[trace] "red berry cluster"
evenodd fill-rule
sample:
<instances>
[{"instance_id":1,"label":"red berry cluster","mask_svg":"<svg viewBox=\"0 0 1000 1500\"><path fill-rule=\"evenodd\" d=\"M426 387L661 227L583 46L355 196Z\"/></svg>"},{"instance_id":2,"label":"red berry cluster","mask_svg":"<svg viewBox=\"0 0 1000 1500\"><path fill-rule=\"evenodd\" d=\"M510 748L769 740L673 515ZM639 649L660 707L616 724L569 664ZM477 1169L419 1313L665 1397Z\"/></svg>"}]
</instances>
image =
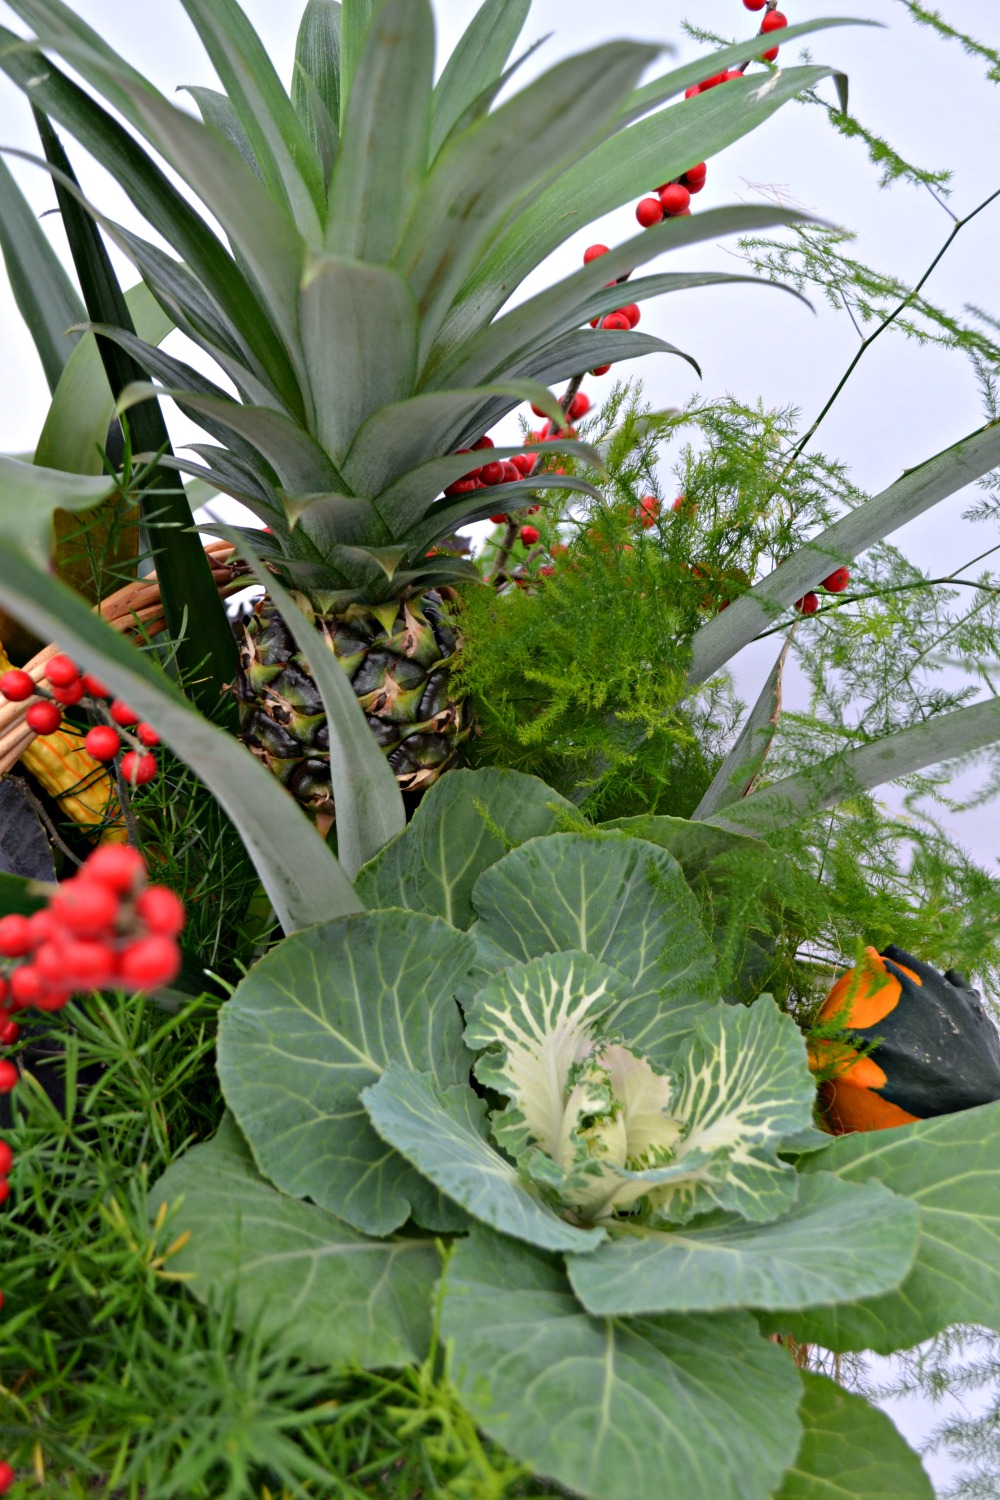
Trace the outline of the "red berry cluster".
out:
<instances>
[{"instance_id":1,"label":"red berry cluster","mask_svg":"<svg viewBox=\"0 0 1000 1500\"><path fill-rule=\"evenodd\" d=\"M841 566L821 582L821 587L829 593L840 593L849 585L851 575L846 567ZM815 592L810 591L800 599L795 601L794 608L801 613L808 615L815 613L819 606L819 598Z\"/></svg>"},{"instance_id":2,"label":"red berry cluster","mask_svg":"<svg viewBox=\"0 0 1000 1500\"><path fill-rule=\"evenodd\" d=\"M444 489L445 496L454 496L466 494L479 490L517 482L531 473L535 462L531 456L522 454L505 461L489 460L480 467L472 469ZM483 436L469 449L458 449L457 453L468 453L492 449L495 445L491 438Z\"/></svg>"},{"instance_id":3,"label":"red berry cluster","mask_svg":"<svg viewBox=\"0 0 1000 1500\"><path fill-rule=\"evenodd\" d=\"M675 179L663 184L655 190L655 196L643 197L636 209L636 218L642 227L649 228L668 218L690 216L691 195L704 189L707 177L707 166L703 161L690 168Z\"/></svg>"},{"instance_id":4,"label":"red berry cluster","mask_svg":"<svg viewBox=\"0 0 1000 1500\"><path fill-rule=\"evenodd\" d=\"M95 759L108 763L117 757L125 742L131 747L122 755L120 767L123 778L133 786L146 784L156 776L157 762L150 749L160 743L158 734L120 699L113 698L111 692L93 675L82 672L70 658L60 653L49 658L43 670L50 688L48 692L34 681L30 674L20 669L11 669L0 675L0 696L11 702L23 702L35 698L25 715L26 724L40 737L56 733L62 726L64 707L83 707L106 721L89 729L84 740L85 749Z\"/></svg>"}]
</instances>

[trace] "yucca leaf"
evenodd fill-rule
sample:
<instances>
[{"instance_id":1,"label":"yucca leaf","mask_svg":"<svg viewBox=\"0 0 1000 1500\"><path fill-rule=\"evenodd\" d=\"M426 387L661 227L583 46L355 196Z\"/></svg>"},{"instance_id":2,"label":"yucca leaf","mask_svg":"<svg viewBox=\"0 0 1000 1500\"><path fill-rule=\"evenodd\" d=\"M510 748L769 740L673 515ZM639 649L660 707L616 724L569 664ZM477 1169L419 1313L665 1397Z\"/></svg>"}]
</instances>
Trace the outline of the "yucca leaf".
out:
<instances>
[{"instance_id":1,"label":"yucca leaf","mask_svg":"<svg viewBox=\"0 0 1000 1500\"><path fill-rule=\"evenodd\" d=\"M257 33L235 0L180 0L201 39L246 134L265 185L273 201L287 209L302 236L311 242L318 238L326 209L326 188L321 164L313 142L295 111Z\"/></svg>"},{"instance_id":2,"label":"yucca leaf","mask_svg":"<svg viewBox=\"0 0 1000 1500\"><path fill-rule=\"evenodd\" d=\"M691 816L692 821L716 820L722 809L747 796L758 776L776 732L781 712L781 688L783 671L790 647L790 640L783 647L766 681L737 738Z\"/></svg>"},{"instance_id":3,"label":"yucca leaf","mask_svg":"<svg viewBox=\"0 0 1000 1500\"><path fill-rule=\"evenodd\" d=\"M762 833L792 823L835 805L858 793L959 757L1000 740L1000 700L993 698L964 708L937 715L920 724L828 758L804 770L763 787L707 819L711 825L742 832Z\"/></svg>"},{"instance_id":4,"label":"yucca leaf","mask_svg":"<svg viewBox=\"0 0 1000 1500\"><path fill-rule=\"evenodd\" d=\"M262 178L261 171L248 138L233 104L226 94L210 88L199 86L186 86L185 90L195 101L205 125L215 130L238 154L244 162L257 176Z\"/></svg>"},{"instance_id":5,"label":"yucca leaf","mask_svg":"<svg viewBox=\"0 0 1000 1500\"><path fill-rule=\"evenodd\" d=\"M374 739L365 715L353 691L349 677L329 647L323 634L306 618L291 595L261 561L251 545L224 529L222 534L233 540L241 556L254 567L258 580L265 585L306 662L321 697L329 731L331 782L335 807L338 859L349 880L406 826L406 814L400 790L388 761Z\"/></svg>"},{"instance_id":6,"label":"yucca leaf","mask_svg":"<svg viewBox=\"0 0 1000 1500\"><path fill-rule=\"evenodd\" d=\"M54 393L80 335L68 331L85 317L83 303L41 227L35 214L5 164L0 160L0 244L14 300L38 352L50 391Z\"/></svg>"},{"instance_id":7,"label":"yucca leaf","mask_svg":"<svg viewBox=\"0 0 1000 1500\"><path fill-rule=\"evenodd\" d=\"M830 75L831 68L797 67L766 76L733 81L706 94L659 112L615 133L560 174L552 184L511 219L487 257L479 263L459 293L437 340L443 353L457 348L474 335L505 303L512 287L519 285L567 236L567 227L580 228L686 170L704 157L712 157L765 121L785 103Z\"/></svg>"},{"instance_id":8,"label":"yucca leaf","mask_svg":"<svg viewBox=\"0 0 1000 1500\"><path fill-rule=\"evenodd\" d=\"M486 90L499 79L530 12L531 0L485 0L453 50L434 89L433 116L430 146L431 160L435 157L453 128Z\"/></svg>"},{"instance_id":9,"label":"yucca leaf","mask_svg":"<svg viewBox=\"0 0 1000 1500\"><path fill-rule=\"evenodd\" d=\"M604 135L627 88L658 53L655 48L629 43L612 43L565 60L445 146L431 170L394 263L412 284L422 315L422 358L426 356L452 301L471 269L480 262L485 246L520 198L533 198L538 174L526 173L524 152L528 149L544 164L543 178L557 178L575 162L593 160L596 153L590 149ZM565 220L559 221L557 243L565 236Z\"/></svg>"},{"instance_id":10,"label":"yucca leaf","mask_svg":"<svg viewBox=\"0 0 1000 1500\"><path fill-rule=\"evenodd\" d=\"M388 268L327 256L315 256L307 263L300 293L300 318L304 358L316 411L316 439L337 464L342 464L360 426L380 408L403 401L414 390L417 352L417 316L413 295L404 281Z\"/></svg>"},{"instance_id":11,"label":"yucca leaf","mask_svg":"<svg viewBox=\"0 0 1000 1500\"><path fill-rule=\"evenodd\" d=\"M689 680L693 685L711 676L787 608L832 571L944 499L1000 465L1000 423L991 423L906 473L898 481L850 513L803 546L760 583L700 629L694 637Z\"/></svg>"},{"instance_id":12,"label":"yucca leaf","mask_svg":"<svg viewBox=\"0 0 1000 1500\"><path fill-rule=\"evenodd\" d=\"M343 869L299 808L279 784L228 732L215 726L189 704L164 675L57 580L32 566L15 547L0 547L0 602L44 640L55 640L85 668L95 673L157 729L164 740L211 790L238 830L284 929L289 932L363 909Z\"/></svg>"},{"instance_id":13,"label":"yucca leaf","mask_svg":"<svg viewBox=\"0 0 1000 1500\"><path fill-rule=\"evenodd\" d=\"M378 264L391 262L424 182L427 162L434 61L434 20L429 0L385 0L369 31L356 71L342 126L340 147L333 179L325 245L332 253Z\"/></svg>"},{"instance_id":14,"label":"yucca leaf","mask_svg":"<svg viewBox=\"0 0 1000 1500\"><path fill-rule=\"evenodd\" d=\"M343 0L340 17L340 82L339 86L340 108L340 125L343 129L348 97L370 25L381 7L383 0Z\"/></svg>"},{"instance_id":15,"label":"yucca leaf","mask_svg":"<svg viewBox=\"0 0 1000 1500\"><path fill-rule=\"evenodd\" d=\"M322 157L323 141L315 131L316 116L314 98L320 103L337 136L341 117L340 101L341 6L338 0L307 0L297 35L291 93L292 103L304 125L313 132L313 139Z\"/></svg>"},{"instance_id":16,"label":"yucca leaf","mask_svg":"<svg viewBox=\"0 0 1000 1500\"><path fill-rule=\"evenodd\" d=\"M219 315L231 329L246 357L259 362L291 410L302 410L301 392L284 347L261 307L261 299L207 225L137 142L102 108L47 60L40 70L40 55L19 49L17 35L0 26L0 68L25 91L34 105L68 129L114 178L136 208L177 253L213 299ZM4 50L13 44L18 50Z\"/></svg>"}]
</instances>

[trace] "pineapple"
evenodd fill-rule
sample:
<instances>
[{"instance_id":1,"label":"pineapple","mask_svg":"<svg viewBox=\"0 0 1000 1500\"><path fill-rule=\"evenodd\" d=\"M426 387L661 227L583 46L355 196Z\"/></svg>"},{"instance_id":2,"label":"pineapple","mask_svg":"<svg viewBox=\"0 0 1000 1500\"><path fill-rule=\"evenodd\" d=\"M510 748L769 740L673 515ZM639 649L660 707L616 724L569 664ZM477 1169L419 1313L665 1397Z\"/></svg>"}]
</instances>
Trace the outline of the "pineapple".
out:
<instances>
[{"instance_id":1,"label":"pineapple","mask_svg":"<svg viewBox=\"0 0 1000 1500\"><path fill-rule=\"evenodd\" d=\"M620 279L671 247L795 218L771 208L731 209L652 227L513 309L503 310L521 283L570 234L752 128L805 84L794 69L764 91L741 79L708 97L661 109L691 81L688 68L636 89L658 48L615 42L561 62L494 109L530 0L485 0L436 83L431 0L307 0L289 95L236 0L181 0L227 93L192 88L202 121L168 101L57 0L11 0L12 8L54 47L70 32L69 62L167 162L190 191L184 197L120 125L68 77L19 48L0 48L0 66L31 92L32 103L81 137L175 253L101 220L179 328L219 365L236 396L179 359L119 329L102 325L214 440L194 447L198 461L166 459L249 508L264 528L245 531L269 572L293 591L342 665L403 790L418 793L455 761L470 724L449 680L459 644L445 604L458 584L481 580L472 562L438 546L458 529L497 510L496 492L460 482L475 464L468 451L507 413L526 400L564 421L549 386L600 365L674 348L647 334L587 325L620 305ZM328 731L320 695L281 617L266 594L243 625L237 693L243 739L305 806L322 819L332 816ZM499 502L507 513L532 503L542 488L591 490L582 479L551 474L508 483ZM692 284L694 277L658 278L632 283L633 300ZM556 446L601 467L587 446L570 439ZM153 386L127 390L121 406L151 397ZM199 197L229 243L190 204ZM520 450L496 448L490 458L510 459Z\"/></svg>"}]
</instances>

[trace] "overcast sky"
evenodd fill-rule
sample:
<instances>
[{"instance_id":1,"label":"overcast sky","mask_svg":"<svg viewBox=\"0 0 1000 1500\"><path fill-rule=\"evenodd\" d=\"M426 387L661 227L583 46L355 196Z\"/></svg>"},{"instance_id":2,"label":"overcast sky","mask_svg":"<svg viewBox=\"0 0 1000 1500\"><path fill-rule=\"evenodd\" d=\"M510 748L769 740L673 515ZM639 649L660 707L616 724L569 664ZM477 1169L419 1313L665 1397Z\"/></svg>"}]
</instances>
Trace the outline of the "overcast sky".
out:
<instances>
[{"instance_id":1,"label":"overcast sky","mask_svg":"<svg viewBox=\"0 0 1000 1500\"><path fill-rule=\"evenodd\" d=\"M814 60L835 65L850 76L851 107L871 129L889 138L904 156L924 166L954 169L952 209L961 218L999 185L997 91L983 80L983 65L913 24L897 0L792 0L783 8L792 23L830 15L853 15L885 23L882 30L854 28L819 34L810 44ZM798 407L811 420L857 347L850 324L818 303L815 315L774 290L738 287L676 295L645 308L642 327L691 352L703 367L702 382L678 359L644 360L640 369L656 404L681 404L694 390ZM834 137L821 111L789 104L762 128L709 163L708 187L696 200L697 210L779 191L786 201L857 232L857 256L908 281L918 277L950 229L950 221L926 192L903 186L884 192L860 145ZM873 349L822 431L821 450L849 465L856 484L874 491L983 422L975 383L964 360L887 337ZM699 54L679 29L683 16L735 39L751 34L757 20L734 0L537 0L524 40L554 34L525 70L525 79L566 54L622 35L674 46L683 61ZM177 0L76 0L76 10L168 94L175 86L217 81ZM32 449L48 403L40 364L0 274L0 452ZM969 302L1000 313L999 202L965 231L926 289L931 299L956 311ZM969 494L940 505L898 537L920 561L954 565L990 544L982 527L971 536L957 521ZM298 8L268 0L242 0L285 79L289 77ZM585 229L535 280L529 291L578 264L579 252L594 239L614 245L636 231L631 205ZM934 0L953 26L1000 44L1000 9L995 0ZM0 144L37 150L26 102L0 78ZM72 152L88 194L114 217L136 223L115 184ZM980 813L958 825L967 844L985 863L995 860L997 818ZM473 12L473 0L436 0L443 56ZM669 267L737 268L731 243L689 250ZM40 212L53 202L44 174L17 161L11 167ZM913 1436L927 1414L916 1412L903 1420ZM744 672L749 693L758 664L750 659ZM22 29L0 0L0 19ZM47 220L54 243L61 244L57 219ZM781 60L795 61L794 43Z\"/></svg>"}]
</instances>

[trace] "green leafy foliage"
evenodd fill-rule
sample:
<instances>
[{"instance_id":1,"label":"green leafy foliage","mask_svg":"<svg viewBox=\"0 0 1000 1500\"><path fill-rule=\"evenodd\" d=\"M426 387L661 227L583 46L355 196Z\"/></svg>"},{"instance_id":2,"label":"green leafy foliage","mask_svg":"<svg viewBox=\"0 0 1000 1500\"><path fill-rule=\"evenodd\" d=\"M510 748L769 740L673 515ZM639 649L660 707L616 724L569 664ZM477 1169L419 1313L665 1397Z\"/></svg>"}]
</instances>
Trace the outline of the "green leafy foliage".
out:
<instances>
[{"instance_id":1,"label":"green leafy foliage","mask_svg":"<svg viewBox=\"0 0 1000 1500\"><path fill-rule=\"evenodd\" d=\"M917 1457L902 1440L889 1417L823 1375L803 1373L803 1400L798 1412L803 1424L802 1445L774 1500L830 1500L838 1494L877 1495L888 1500L932 1500L931 1484Z\"/></svg>"}]
</instances>

